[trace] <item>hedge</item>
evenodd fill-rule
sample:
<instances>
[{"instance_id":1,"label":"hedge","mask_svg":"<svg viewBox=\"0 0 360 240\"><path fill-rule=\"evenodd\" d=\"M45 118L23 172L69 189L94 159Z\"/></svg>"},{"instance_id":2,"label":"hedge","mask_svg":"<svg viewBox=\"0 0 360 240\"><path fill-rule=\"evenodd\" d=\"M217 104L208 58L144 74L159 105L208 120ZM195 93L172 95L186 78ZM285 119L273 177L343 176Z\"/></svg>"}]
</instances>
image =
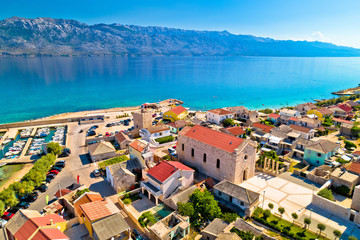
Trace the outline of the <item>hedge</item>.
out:
<instances>
[{"instance_id":1,"label":"hedge","mask_svg":"<svg viewBox=\"0 0 360 240\"><path fill-rule=\"evenodd\" d=\"M155 139L155 141L161 144L169 142L171 142L175 139L174 138L173 136L167 136L163 137Z\"/></svg>"},{"instance_id":2,"label":"hedge","mask_svg":"<svg viewBox=\"0 0 360 240\"><path fill-rule=\"evenodd\" d=\"M129 160L129 158L125 155L121 155L123 156L120 156L106 160L102 162L101 161L98 165L100 169L101 168L105 170L105 169L107 166L122 162Z\"/></svg>"}]
</instances>

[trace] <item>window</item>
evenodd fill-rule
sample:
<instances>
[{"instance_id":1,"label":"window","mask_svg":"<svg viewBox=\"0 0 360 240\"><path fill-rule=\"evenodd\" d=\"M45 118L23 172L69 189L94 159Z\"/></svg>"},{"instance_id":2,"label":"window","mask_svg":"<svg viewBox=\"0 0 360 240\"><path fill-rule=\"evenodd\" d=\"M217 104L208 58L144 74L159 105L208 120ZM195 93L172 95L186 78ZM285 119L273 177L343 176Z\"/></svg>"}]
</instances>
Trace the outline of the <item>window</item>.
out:
<instances>
[{"instance_id":1,"label":"window","mask_svg":"<svg viewBox=\"0 0 360 240\"><path fill-rule=\"evenodd\" d=\"M192 148L191 152L191 156L194 157L194 149Z\"/></svg>"},{"instance_id":2,"label":"window","mask_svg":"<svg viewBox=\"0 0 360 240\"><path fill-rule=\"evenodd\" d=\"M206 153L204 153L203 156L203 162L206 162Z\"/></svg>"},{"instance_id":3,"label":"window","mask_svg":"<svg viewBox=\"0 0 360 240\"><path fill-rule=\"evenodd\" d=\"M182 144L182 151L184 151L184 144Z\"/></svg>"},{"instance_id":4,"label":"window","mask_svg":"<svg viewBox=\"0 0 360 240\"><path fill-rule=\"evenodd\" d=\"M216 167L219 168L220 168L220 161L221 160L217 159Z\"/></svg>"},{"instance_id":5,"label":"window","mask_svg":"<svg viewBox=\"0 0 360 240\"><path fill-rule=\"evenodd\" d=\"M320 157L323 155L321 153L317 153L317 156Z\"/></svg>"},{"instance_id":6,"label":"window","mask_svg":"<svg viewBox=\"0 0 360 240\"><path fill-rule=\"evenodd\" d=\"M222 192L218 191L218 195L221 196L222 194Z\"/></svg>"},{"instance_id":7,"label":"window","mask_svg":"<svg viewBox=\"0 0 360 240\"><path fill-rule=\"evenodd\" d=\"M241 201L240 204L242 206L244 206L244 202Z\"/></svg>"},{"instance_id":8,"label":"window","mask_svg":"<svg viewBox=\"0 0 360 240\"><path fill-rule=\"evenodd\" d=\"M244 157L244 161L246 161L248 159L248 155L245 155Z\"/></svg>"}]
</instances>

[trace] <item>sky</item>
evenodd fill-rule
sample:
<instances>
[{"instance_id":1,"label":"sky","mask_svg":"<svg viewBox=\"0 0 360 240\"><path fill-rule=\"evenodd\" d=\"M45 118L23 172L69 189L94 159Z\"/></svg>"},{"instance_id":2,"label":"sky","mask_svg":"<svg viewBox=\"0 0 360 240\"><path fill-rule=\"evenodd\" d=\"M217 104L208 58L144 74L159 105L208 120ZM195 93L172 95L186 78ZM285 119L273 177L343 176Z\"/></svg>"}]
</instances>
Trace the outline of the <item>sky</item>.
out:
<instances>
[{"instance_id":1,"label":"sky","mask_svg":"<svg viewBox=\"0 0 360 240\"><path fill-rule=\"evenodd\" d=\"M360 0L222 0L85 0L30 0L1 0L0 20L14 16L30 18L43 17L74 19L88 24L105 23L116 23L147 26L158 26L197 30L226 30L235 34L246 34L277 39L304 40L329 42L340 45L360 48Z\"/></svg>"}]
</instances>

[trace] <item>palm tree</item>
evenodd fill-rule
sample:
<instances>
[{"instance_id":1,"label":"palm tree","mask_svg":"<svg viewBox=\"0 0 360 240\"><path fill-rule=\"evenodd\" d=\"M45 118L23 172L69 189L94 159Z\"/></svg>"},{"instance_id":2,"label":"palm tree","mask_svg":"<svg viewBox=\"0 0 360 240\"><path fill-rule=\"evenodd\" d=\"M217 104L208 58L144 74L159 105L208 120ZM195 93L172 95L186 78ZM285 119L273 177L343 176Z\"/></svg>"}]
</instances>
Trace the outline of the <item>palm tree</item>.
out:
<instances>
[{"instance_id":1,"label":"palm tree","mask_svg":"<svg viewBox=\"0 0 360 240\"><path fill-rule=\"evenodd\" d=\"M335 239L340 238L342 234L339 230L334 230L333 233L335 237Z\"/></svg>"},{"instance_id":2,"label":"palm tree","mask_svg":"<svg viewBox=\"0 0 360 240\"><path fill-rule=\"evenodd\" d=\"M309 218L304 218L305 229L306 228L308 228L311 223L311 219Z\"/></svg>"},{"instance_id":3,"label":"palm tree","mask_svg":"<svg viewBox=\"0 0 360 240\"><path fill-rule=\"evenodd\" d=\"M317 227L320 231L319 235L321 236L322 231L326 229L326 226L323 224L319 223L317 226Z\"/></svg>"}]
</instances>

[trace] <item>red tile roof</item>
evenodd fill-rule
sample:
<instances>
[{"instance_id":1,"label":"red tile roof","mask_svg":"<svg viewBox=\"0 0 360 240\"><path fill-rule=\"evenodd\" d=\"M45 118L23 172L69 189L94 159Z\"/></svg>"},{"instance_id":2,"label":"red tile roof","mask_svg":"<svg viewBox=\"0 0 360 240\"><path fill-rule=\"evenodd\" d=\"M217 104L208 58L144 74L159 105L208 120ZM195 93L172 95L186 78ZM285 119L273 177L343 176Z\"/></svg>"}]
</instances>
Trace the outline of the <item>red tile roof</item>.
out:
<instances>
[{"instance_id":1,"label":"red tile roof","mask_svg":"<svg viewBox=\"0 0 360 240\"><path fill-rule=\"evenodd\" d=\"M275 113L272 113L267 116L270 118L276 118L274 119L280 118L280 115Z\"/></svg>"},{"instance_id":2,"label":"red tile roof","mask_svg":"<svg viewBox=\"0 0 360 240\"><path fill-rule=\"evenodd\" d=\"M289 127L296 131L305 132L303 133L308 133L313 129L305 127L292 124L289 126Z\"/></svg>"},{"instance_id":3,"label":"red tile roof","mask_svg":"<svg viewBox=\"0 0 360 240\"><path fill-rule=\"evenodd\" d=\"M259 123L255 123L254 122L253 127L261 129L265 132L270 133L270 130L274 128L274 127L269 126L264 124Z\"/></svg>"},{"instance_id":4,"label":"red tile roof","mask_svg":"<svg viewBox=\"0 0 360 240\"><path fill-rule=\"evenodd\" d=\"M351 124L353 124L353 122L346 120L338 118L333 118L332 120L336 122L346 123Z\"/></svg>"},{"instance_id":5,"label":"red tile roof","mask_svg":"<svg viewBox=\"0 0 360 240\"><path fill-rule=\"evenodd\" d=\"M178 115L184 112L185 111L186 111L188 110L180 105L168 111L174 112L173 113L177 115Z\"/></svg>"},{"instance_id":6,"label":"red tile roof","mask_svg":"<svg viewBox=\"0 0 360 240\"><path fill-rule=\"evenodd\" d=\"M120 211L112 201L108 198L106 198L106 199L102 201L98 201L87 203L80 205L80 208L85 215L89 220L90 222L107 217L120 212Z\"/></svg>"},{"instance_id":7,"label":"red tile roof","mask_svg":"<svg viewBox=\"0 0 360 240\"><path fill-rule=\"evenodd\" d=\"M177 171L177 168L168 162L166 161L162 161L147 171L147 174L153 177L158 180L158 181L163 182L167 179Z\"/></svg>"},{"instance_id":8,"label":"red tile roof","mask_svg":"<svg viewBox=\"0 0 360 240\"><path fill-rule=\"evenodd\" d=\"M52 220L53 224L60 222L65 222L65 220L60 216L56 214L48 214L50 215L46 215L39 217L31 218L26 221L25 223L14 235L17 240L25 240L30 239L31 236L39 227L44 226L49 226L51 225L50 220ZM31 238L34 239L38 239L36 238ZM56 226L55 229L57 229Z\"/></svg>"},{"instance_id":9,"label":"red tile roof","mask_svg":"<svg viewBox=\"0 0 360 240\"><path fill-rule=\"evenodd\" d=\"M207 111L217 115L223 115L234 114L233 112L223 109L219 109L221 108L217 109L216 109L211 110Z\"/></svg>"},{"instance_id":10,"label":"red tile roof","mask_svg":"<svg viewBox=\"0 0 360 240\"><path fill-rule=\"evenodd\" d=\"M196 140L212 146L226 151L231 153L245 140L231 135L210 129L202 126L196 125L190 128L184 129L183 135Z\"/></svg>"},{"instance_id":11,"label":"red tile roof","mask_svg":"<svg viewBox=\"0 0 360 240\"><path fill-rule=\"evenodd\" d=\"M85 193L77 199L75 201L73 204L76 212L79 214L80 214L80 205L91 202L99 201L103 200L103 199L99 193L92 192L88 192L86 193Z\"/></svg>"},{"instance_id":12,"label":"red tile roof","mask_svg":"<svg viewBox=\"0 0 360 240\"><path fill-rule=\"evenodd\" d=\"M348 170L355 173L360 174L360 163L354 162L353 162L349 164L347 168Z\"/></svg>"},{"instance_id":13,"label":"red tile roof","mask_svg":"<svg viewBox=\"0 0 360 240\"><path fill-rule=\"evenodd\" d=\"M296 121L298 121L298 118L296 117L292 117L290 118L289 119L289 120Z\"/></svg>"},{"instance_id":14,"label":"red tile roof","mask_svg":"<svg viewBox=\"0 0 360 240\"><path fill-rule=\"evenodd\" d=\"M73 191L66 189L60 189L62 190L58 190L54 195L55 197L59 198L66 195L67 194Z\"/></svg>"},{"instance_id":15,"label":"red tile roof","mask_svg":"<svg viewBox=\"0 0 360 240\"><path fill-rule=\"evenodd\" d=\"M241 127L235 126L237 127L230 127L226 129L233 135L236 136L240 135L245 134L245 132Z\"/></svg>"},{"instance_id":16,"label":"red tile roof","mask_svg":"<svg viewBox=\"0 0 360 240\"><path fill-rule=\"evenodd\" d=\"M351 154L358 156L360 156L360 151L355 151Z\"/></svg>"},{"instance_id":17,"label":"red tile roof","mask_svg":"<svg viewBox=\"0 0 360 240\"><path fill-rule=\"evenodd\" d=\"M130 138L127 136L129 135L127 135L122 132L117 132L119 133L115 134L115 137L118 143L122 143L123 141L128 140L130 141Z\"/></svg>"},{"instance_id":18,"label":"red tile roof","mask_svg":"<svg viewBox=\"0 0 360 240\"><path fill-rule=\"evenodd\" d=\"M352 109L349 105L345 104L340 104L336 106L338 106L338 107L346 112L351 112L352 110Z\"/></svg>"},{"instance_id":19,"label":"red tile roof","mask_svg":"<svg viewBox=\"0 0 360 240\"><path fill-rule=\"evenodd\" d=\"M168 161L168 163L177 168L183 170L189 171L193 171L195 170L177 161Z\"/></svg>"},{"instance_id":20,"label":"red tile roof","mask_svg":"<svg viewBox=\"0 0 360 240\"><path fill-rule=\"evenodd\" d=\"M47 228L45 229L41 229L30 239L35 240L64 240L71 239L68 237L62 232L58 229L56 228Z\"/></svg>"},{"instance_id":21,"label":"red tile roof","mask_svg":"<svg viewBox=\"0 0 360 240\"><path fill-rule=\"evenodd\" d=\"M145 148L144 144L137 140L134 141L128 145L130 146L136 150L140 152L142 152L146 149Z\"/></svg>"}]
</instances>

